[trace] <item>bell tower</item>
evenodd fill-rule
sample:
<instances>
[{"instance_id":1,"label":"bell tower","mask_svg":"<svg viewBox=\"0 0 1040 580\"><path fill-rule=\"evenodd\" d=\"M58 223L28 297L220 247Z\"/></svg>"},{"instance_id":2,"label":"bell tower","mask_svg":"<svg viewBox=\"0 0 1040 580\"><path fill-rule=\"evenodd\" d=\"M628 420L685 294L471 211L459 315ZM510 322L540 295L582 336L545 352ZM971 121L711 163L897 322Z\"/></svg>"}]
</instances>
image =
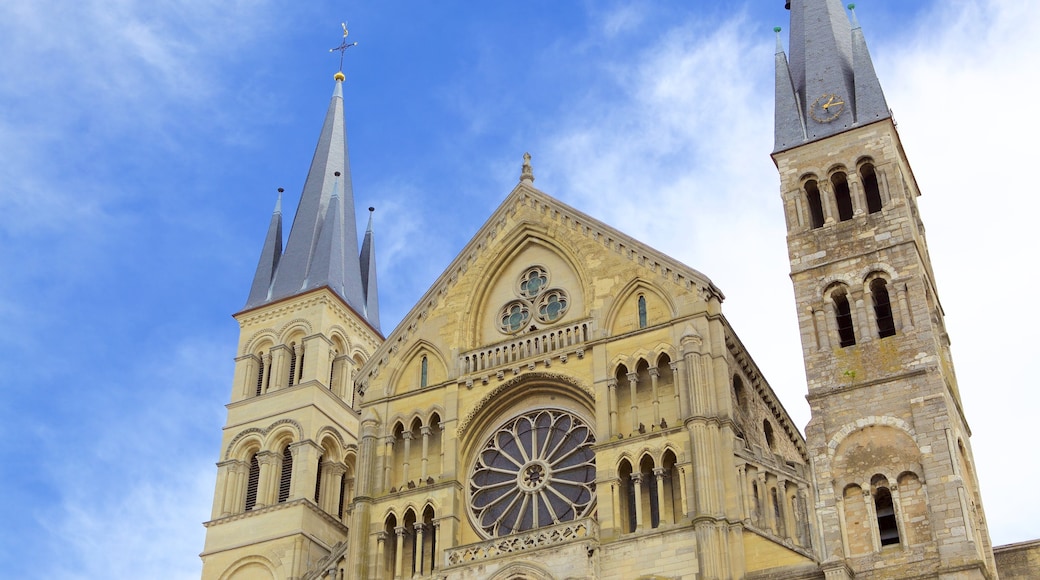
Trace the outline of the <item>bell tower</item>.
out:
<instances>
[{"instance_id":1,"label":"bell tower","mask_svg":"<svg viewBox=\"0 0 1040 580\"><path fill-rule=\"evenodd\" d=\"M214 502L203 554L203 578L304 578L307 571L318 570L332 574L343 567L349 531L350 502L354 495L359 419L353 385L358 370L383 341L379 326L374 243L371 220L359 253L343 106L343 72L336 73L334 90L284 252L282 246L281 197L276 205L245 307L234 318L241 325L234 380L221 445Z\"/></svg>"},{"instance_id":2,"label":"bell tower","mask_svg":"<svg viewBox=\"0 0 1040 580\"><path fill-rule=\"evenodd\" d=\"M920 193L877 77L852 5L847 13L838 0L790 0L790 61L785 54L777 28L775 137L774 160L780 175L790 258L812 418L805 431L817 489L818 545L827 579L914 577L947 578L996 578L995 567L971 451L969 426L959 393L939 296L916 200Z\"/></svg>"}]
</instances>

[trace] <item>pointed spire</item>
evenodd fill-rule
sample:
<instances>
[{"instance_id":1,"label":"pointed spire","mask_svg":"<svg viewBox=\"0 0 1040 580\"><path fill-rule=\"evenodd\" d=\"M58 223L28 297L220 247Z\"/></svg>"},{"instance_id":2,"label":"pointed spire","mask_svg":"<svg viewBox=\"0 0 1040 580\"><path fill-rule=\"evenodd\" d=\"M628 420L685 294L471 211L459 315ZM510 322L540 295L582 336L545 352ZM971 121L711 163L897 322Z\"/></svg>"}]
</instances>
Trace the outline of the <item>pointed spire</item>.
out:
<instances>
[{"instance_id":1,"label":"pointed spire","mask_svg":"<svg viewBox=\"0 0 1040 580\"><path fill-rule=\"evenodd\" d=\"M776 88L775 101L775 150L779 151L791 146L803 143L806 139L805 128L805 123L794 87L787 58L783 48L780 26L773 29L776 34L775 79Z\"/></svg>"},{"instance_id":2,"label":"pointed spire","mask_svg":"<svg viewBox=\"0 0 1040 580\"><path fill-rule=\"evenodd\" d=\"M324 215L320 225L318 239L313 251L314 258L308 272L308 276L304 283L304 287L308 289L315 288L326 285L342 297L345 293L344 288L344 268L345 264L343 242L343 207L338 193L339 187L339 179L335 183ZM335 171L334 176L339 178L342 174Z\"/></svg>"},{"instance_id":3,"label":"pointed spire","mask_svg":"<svg viewBox=\"0 0 1040 580\"><path fill-rule=\"evenodd\" d=\"M380 332L378 296L373 226L374 207L369 207L369 218L360 256L361 278L366 307L365 314L369 322L376 330Z\"/></svg>"},{"instance_id":4,"label":"pointed spire","mask_svg":"<svg viewBox=\"0 0 1040 580\"><path fill-rule=\"evenodd\" d=\"M342 75L337 73L333 94L283 255L274 277L269 299L281 299L323 286L329 286L359 313L363 313L365 304L362 289L354 206L343 106Z\"/></svg>"},{"instance_id":5,"label":"pointed spire","mask_svg":"<svg viewBox=\"0 0 1040 580\"><path fill-rule=\"evenodd\" d=\"M867 123L890 116L890 111L872 62L864 35L855 13L855 4L848 5L852 20L852 37L853 67L855 82L855 122L860 123Z\"/></svg>"},{"instance_id":6,"label":"pointed spire","mask_svg":"<svg viewBox=\"0 0 1040 580\"><path fill-rule=\"evenodd\" d=\"M255 274L246 306L247 308L261 304L268 300L272 281L282 254L282 230L281 207L283 188L278 188L278 198L271 219L261 255Z\"/></svg>"},{"instance_id":7,"label":"pointed spire","mask_svg":"<svg viewBox=\"0 0 1040 580\"><path fill-rule=\"evenodd\" d=\"M860 123L870 122L890 116L858 23L854 29L839 0L792 0L786 4L791 11L790 57L787 74L783 74L779 52L777 59L777 114L775 128L775 143L777 151L842 132ZM786 110L793 100L797 109L797 119ZM802 142L797 142L798 132L805 132ZM786 87L789 77L791 88Z\"/></svg>"}]
</instances>

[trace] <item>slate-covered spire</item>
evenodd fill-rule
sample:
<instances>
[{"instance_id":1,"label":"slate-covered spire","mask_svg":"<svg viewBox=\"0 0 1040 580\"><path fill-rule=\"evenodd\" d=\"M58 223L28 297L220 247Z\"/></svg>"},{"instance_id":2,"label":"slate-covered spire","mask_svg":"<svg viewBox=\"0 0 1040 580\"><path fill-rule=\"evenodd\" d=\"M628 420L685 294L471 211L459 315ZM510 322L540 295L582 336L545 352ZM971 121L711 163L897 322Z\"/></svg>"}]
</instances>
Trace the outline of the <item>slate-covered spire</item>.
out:
<instances>
[{"instance_id":1,"label":"slate-covered spire","mask_svg":"<svg viewBox=\"0 0 1040 580\"><path fill-rule=\"evenodd\" d=\"M885 99L871 61L862 32L857 23L854 28L839 0L790 0L787 4L791 12L790 41L790 61L778 50L776 66L777 115L775 121L775 152L842 132L854 126L875 121L890 116ZM792 102L797 106L797 116L781 109L781 104L787 105Z\"/></svg>"},{"instance_id":2,"label":"slate-covered spire","mask_svg":"<svg viewBox=\"0 0 1040 580\"><path fill-rule=\"evenodd\" d=\"M369 218L360 256L361 278L366 306L365 314L371 326L380 332L378 308L378 295L373 227L373 219L374 207L369 207Z\"/></svg>"},{"instance_id":3,"label":"slate-covered spire","mask_svg":"<svg viewBox=\"0 0 1040 580\"><path fill-rule=\"evenodd\" d=\"M282 229L281 206L283 189L279 187L277 201L271 219L261 255L247 301L247 305L260 304L268 300L273 278L282 254Z\"/></svg>"},{"instance_id":4,"label":"slate-covered spire","mask_svg":"<svg viewBox=\"0 0 1040 580\"><path fill-rule=\"evenodd\" d=\"M335 88L307 177L285 249L274 262L270 284L266 291L258 289L267 275L262 271L269 262L266 249L246 306L250 308L325 286L333 290L358 313L365 316L367 303L363 289L343 105L342 83L345 77L337 72ZM279 221L278 246L281 241Z\"/></svg>"}]
</instances>

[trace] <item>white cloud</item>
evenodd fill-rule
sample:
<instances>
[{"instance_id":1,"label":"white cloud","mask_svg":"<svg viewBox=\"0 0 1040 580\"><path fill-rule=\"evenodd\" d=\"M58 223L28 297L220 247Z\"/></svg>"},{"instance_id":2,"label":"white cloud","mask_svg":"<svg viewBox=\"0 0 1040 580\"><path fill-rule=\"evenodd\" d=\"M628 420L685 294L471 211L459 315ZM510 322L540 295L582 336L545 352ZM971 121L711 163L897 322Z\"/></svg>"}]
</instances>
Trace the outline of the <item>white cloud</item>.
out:
<instances>
[{"instance_id":1,"label":"white cloud","mask_svg":"<svg viewBox=\"0 0 1040 580\"><path fill-rule=\"evenodd\" d=\"M1035 222L1040 206L1031 174L1037 148L1031 143L1040 132L1040 118L1024 108L1023 102L1040 87L1036 69L1040 46L1040 16L1032 5L1006 0L965 0L939 4L902 38L876 51L887 94L923 195L920 202L928 234L942 304L945 309L966 417L973 430L972 442L993 539L998 544L1035 538L1040 509L1024 506L1018 499L1029 496L1028 483L1040 478L1040 465L1019 461L1019 443L1033 438L1029 429L1040 406L1040 381L1027 365L1035 356L1035 329L1040 327L1040 313L1029 305L1036 251Z\"/></svg>"}]
</instances>

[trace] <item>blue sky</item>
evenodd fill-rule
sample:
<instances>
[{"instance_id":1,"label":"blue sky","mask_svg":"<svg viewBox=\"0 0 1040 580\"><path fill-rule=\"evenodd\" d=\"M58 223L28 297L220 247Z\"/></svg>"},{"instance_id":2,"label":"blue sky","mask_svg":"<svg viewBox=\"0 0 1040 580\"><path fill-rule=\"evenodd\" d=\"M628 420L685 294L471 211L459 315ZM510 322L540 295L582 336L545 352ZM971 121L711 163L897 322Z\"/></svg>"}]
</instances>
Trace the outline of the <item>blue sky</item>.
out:
<instances>
[{"instance_id":1,"label":"blue sky","mask_svg":"<svg viewBox=\"0 0 1040 580\"><path fill-rule=\"evenodd\" d=\"M517 182L522 153L532 152L537 187L706 273L728 295L724 310L799 426L809 420L777 182L771 161L774 25L787 26L781 0L726 1L310 2L175 0L5 0L0 6L0 259L0 375L7 403L0 408L2 453L0 559L9 578L197 578L232 370L238 327L230 316L243 306L278 187L285 187L287 214L295 205L331 93L342 19L360 45L347 53L346 109L357 206L374 205L383 327L388 333ZM1040 467L1020 450L1031 446L1040 382L1029 369L1040 321L1031 293L1037 187L1031 176L1040 124L1026 101L1038 88L1040 18L1033 6L1009 0L863 1L856 8L924 197L921 201L993 538L997 544L1040 538L1040 506L1031 501Z\"/></svg>"}]
</instances>

